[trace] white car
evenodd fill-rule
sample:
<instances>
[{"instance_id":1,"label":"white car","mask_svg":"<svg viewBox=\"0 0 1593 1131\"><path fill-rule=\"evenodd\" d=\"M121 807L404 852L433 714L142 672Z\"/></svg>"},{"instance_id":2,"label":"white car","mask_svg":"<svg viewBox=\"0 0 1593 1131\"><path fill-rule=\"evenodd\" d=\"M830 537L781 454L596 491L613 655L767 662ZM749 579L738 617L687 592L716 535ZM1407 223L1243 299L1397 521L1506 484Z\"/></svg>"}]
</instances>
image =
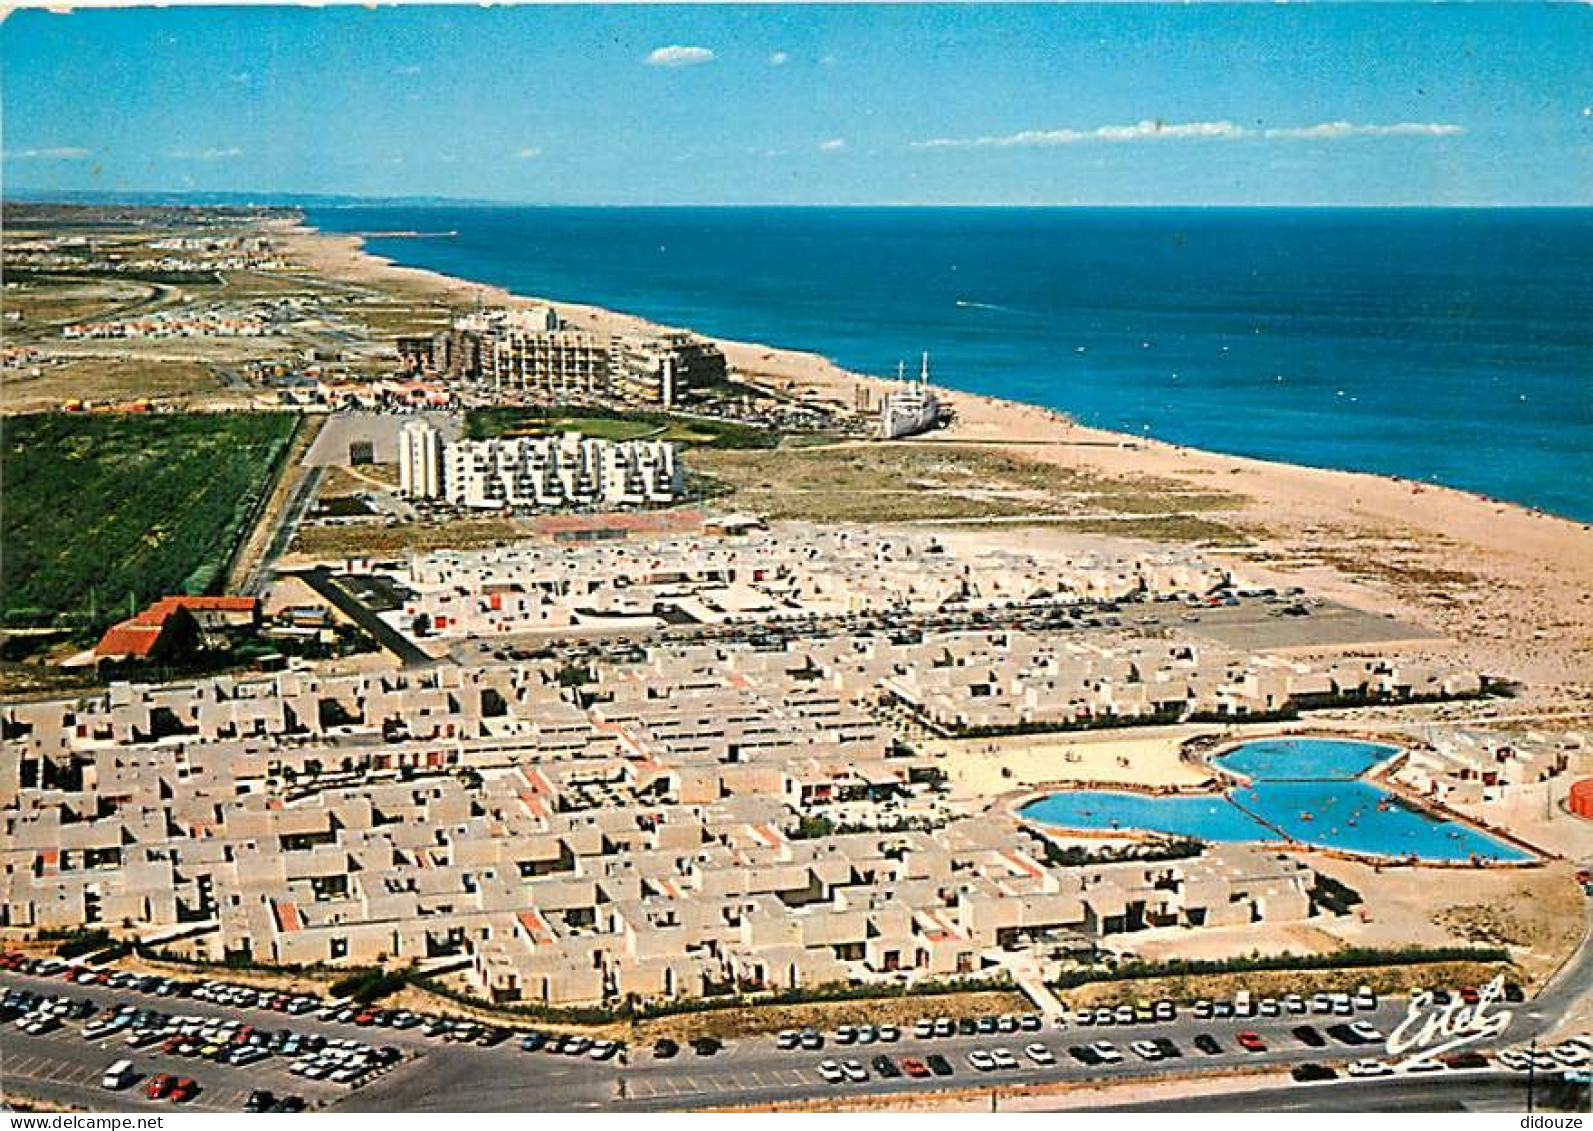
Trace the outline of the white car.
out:
<instances>
[{"instance_id":1,"label":"white car","mask_svg":"<svg viewBox=\"0 0 1593 1131\"><path fill-rule=\"evenodd\" d=\"M105 1069L99 1085L106 1090L119 1090L129 1087L137 1077L131 1060L123 1059L112 1064Z\"/></svg>"},{"instance_id":2,"label":"white car","mask_svg":"<svg viewBox=\"0 0 1593 1131\"><path fill-rule=\"evenodd\" d=\"M1102 1041L1090 1045L1091 1050L1105 1063L1111 1064L1120 1063L1123 1059L1122 1053L1110 1042Z\"/></svg>"},{"instance_id":3,"label":"white car","mask_svg":"<svg viewBox=\"0 0 1593 1131\"><path fill-rule=\"evenodd\" d=\"M1358 1078L1377 1077L1392 1075L1393 1069L1384 1062L1362 1058L1348 1065L1346 1071L1349 1076Z\"/></svg>"},{"instance_id":4,"label":"white car","mask_svg":"<svg viewBox=\"0 0 1593 1131\"><path fill-rule=\"evenodd\" d=\"M1074 1024L1081 1026L1093 1026L1096 1022L1096 1016L1095 1011L1087 1009L1079 1009L1074 1016Z\"/></svg>"},{"instance_id":5,"label":"white car","mask_svg":"<svg viewBox=\"0 0 1593 1131\"><path fill-rule=\"evenodd\" d=\"M1160 1048L1152 1042L1147 1040L1140 1040L1130 1044L1129 1049L1145 1061L1156 1061L1162 1059L1164 1054Z\"/></svg>"},{"instance_id":6,"label":"white car","mask_svg":"<svg viewBox=\"0 0 1593 1131\"><path fill-rule=\"evenodd\" d=\"M1015 1069L1019 1067L1017 1060L1010 1051L1004 1048L997 1048L991 1052L991 1058L996 1068L1001 1069Z\"/></svg>"},{"instance_id":7,"label":"white car","mask_svg":"<svg viewBox=\"0 0 1593 1131\"><path fill-rule=\"evenodd\" d=\"M858 1083L866 1082L869 1078L869 1074L860 1062L854 1059L850 1059L843 1062L842 1069L848 1080Z\"/></svg>"},{"instance_id":8,"label":"white car","mask_svg":"<svg viewBox=\"0 0 1593 1131\"><path fill-rule=\"evenodd\" d=\"M1381 1042L1385 1036L1376 1027L1365 1021L1356 1021L1348 1025L1348 1030L1365 1043L1374 1043Z\"/></svg>"},{"instance_id":9,"label":"white car","mask_svg":"<svg viewBox=\"0 0 1593 1131\"><path fill-rule=\"evenodd\" d=\"M826 1059L819 1064L818 1069L821 1076L827 1083L836 1084L844 1082L845 1075L839 1063L832 1059Z\"/></svg>"},{"instance_id":10,"label":"white car","mask_svg":"<svg viewBox=\"0 0 1593 1131\"><path fill-rule=\"evenodd\" d=\"M1257 1011L1260 1016L1267 1017L1278 1017L1281 1013L1281 1008L1280 1004L1276 999L1270 998L1264 998L1258 1004Z\"/></svg>"},{"instance_id":11,"label":"white car","mask_svg":"<svg viewBox=\"0 0 1593 1131\"><path fill-rule=\"evenodd\" d=\"M967 1054L967 1061L970 1066L979 1071L984 1072L993 1070L996 1066L995 1061L991 1054L983 1050L975 1050Z\"/></svg>"},{"instance_id":12,"label":"white car","mask_svg":"<svg viewBox=\"0 0 1593 1131\"><path fill-rule=\"evenodd\" d=\"M1038 1065L1052 1065L1056 1063L1056 1059L1053 1053L1044 1045L1040 1043L1032 1043L1025 1048L1026 1055Z\"/></svg>"}]
</instances>

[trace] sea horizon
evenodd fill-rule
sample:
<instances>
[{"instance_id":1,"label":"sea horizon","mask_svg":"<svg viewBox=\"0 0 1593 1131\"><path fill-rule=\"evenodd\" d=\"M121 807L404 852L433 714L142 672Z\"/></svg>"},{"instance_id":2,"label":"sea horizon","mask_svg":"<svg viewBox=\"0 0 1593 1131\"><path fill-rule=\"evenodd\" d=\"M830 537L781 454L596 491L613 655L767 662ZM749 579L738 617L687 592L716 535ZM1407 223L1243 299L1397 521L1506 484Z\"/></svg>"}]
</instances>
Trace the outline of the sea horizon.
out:
<instances>
[{"instance_id":1,"label":"sea horizon","mask_svg":"<svg viewBox=\"0 0 1593 1131\"><path fill-rule=\"evenodd\" d=\"M1371 212L1593 212L1593 202L1442 202L1420 201L1370 203L1346 202L1125 202L1111 201L1017 202L831 201L827 202L767 201L660 201L648 202L519 200L422 194L410 196L320 193L178 190L63 190L22 188L0 192L0 203L124 206L224 206L228 203L283 210L363 208L449 207L484 209L641 211L646 210L787 210L791 211L876 210L910 211L975 210L1262 212L1267 211Z\"/></svg>"}]
</instances>

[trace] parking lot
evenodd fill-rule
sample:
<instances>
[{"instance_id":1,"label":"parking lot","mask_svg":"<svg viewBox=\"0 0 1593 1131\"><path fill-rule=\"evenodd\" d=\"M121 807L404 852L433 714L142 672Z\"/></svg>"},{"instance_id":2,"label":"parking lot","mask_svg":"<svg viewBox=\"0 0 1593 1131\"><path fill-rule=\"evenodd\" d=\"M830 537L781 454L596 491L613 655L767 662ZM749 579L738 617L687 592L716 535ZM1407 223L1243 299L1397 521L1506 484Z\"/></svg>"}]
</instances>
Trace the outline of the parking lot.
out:
<instances>
[{"instance_id":1,"label":"parking lot","mask_svg":"<svg viewBox=\"0 0 1593 1131\"><path fill-rule=\"evenodd\" d=\"M1128 1008L1123 1023L1093 1011L1048 1023L1036 1015L959 1019L929 1017L898 1031L864 1028L796 1032L730 1041L623 1048L580 1037L486 1028L439 1018L232 987L191 984L186 994L146 992L151 983L77 984L58 971L35 974L9 970L0 977L0 991L90 1003L95 1010L35 1034L18 1028L28 1011L0 1023L0 1052L8 1085L41 1099L95 1109L171 1109L172 1102L146 1096L146 1083L160 1072L197 1081L198 1091L183 1107L240 1111L255 1090L303 1098L308 1108L363 1110L576 1110L597 1108L674 1109L765 1103L804 1098L878 1095L1184 1076L1251 1066L1293 1070L1306 1082L1344 1077L1354 1061L1379 1062L1353 1075L1390 1077L1381 1040L1406 1013L1405 1000L1256 1001L1252 1017L1223 1002L1220 1017L1167 1003ZM1452 1076L1503 1068L1561 1074L1593 1062L1593 1041L1578 1045L1508 1052L1491 1062L1472 1053L1433 1070ZM391 1049L392 1059L350 1081L295 1073L306 1041L325 1047ZM265 1034L258 1041L273 1052L239 1067L180 1047L183 1040L206 1047L237 1033ZM106 1033L120 1013L184 1018L154 1043L131 1049L132 1021ZM137 1079L115 1093L100 1087L108 1064L131 1058ZM299 1039L292 1053L285 1048L289 1031Z\"/></svg>"}]
</instances>

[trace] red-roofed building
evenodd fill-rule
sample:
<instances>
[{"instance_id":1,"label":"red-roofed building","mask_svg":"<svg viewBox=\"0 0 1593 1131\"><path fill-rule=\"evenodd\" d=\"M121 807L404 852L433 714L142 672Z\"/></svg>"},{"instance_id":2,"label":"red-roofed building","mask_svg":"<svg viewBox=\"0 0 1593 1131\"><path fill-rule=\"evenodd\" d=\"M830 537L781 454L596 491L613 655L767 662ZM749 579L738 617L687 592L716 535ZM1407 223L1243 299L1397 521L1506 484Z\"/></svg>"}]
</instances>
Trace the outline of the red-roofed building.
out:
<instances>
[{"instance_id":1,"label":"red-roofed building","mask_svg":"<svg viewBox=\"0 0 1593 1131\"><path fill-rule=\"evenodd\" d=\"M252 597L229 597L174 596L161 599L130 619L118 623L106 631L94 649L95 659L102 661L135 661L157 662L171 658L197 647L202 630L212 628L257 626L260 618L259 599Z\"/></svg>"}]
</instances>

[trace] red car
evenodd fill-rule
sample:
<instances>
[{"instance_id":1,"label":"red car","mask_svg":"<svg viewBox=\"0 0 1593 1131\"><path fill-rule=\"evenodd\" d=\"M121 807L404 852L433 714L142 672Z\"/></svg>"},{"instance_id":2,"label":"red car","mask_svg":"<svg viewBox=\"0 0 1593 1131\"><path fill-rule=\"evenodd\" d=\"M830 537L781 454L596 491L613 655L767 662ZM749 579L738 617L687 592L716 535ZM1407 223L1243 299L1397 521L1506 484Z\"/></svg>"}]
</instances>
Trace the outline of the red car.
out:
<instances>
[{"instance_id":1,"label":"red car","mask_svg":"<svg viewBox=\"0 0 1593 1131\"><path fill-rule=\"evenodd\" d=\"M165 1073L160 1073L151 1078L146 1088L146 1094L148 1098L159 1100L168 1098L177 1084L177 1079Z\"/></svg>"},{"instance_id":2,"label":"red car","mask_svg":"<svg viewBox=\"0 0 1593 1131\"><path fill-rule=\"evenodd\" d=\"M199 1089L197 1083L193 1079L184 1077L176 1080L167 1098L174 1104L184 1103L193 1099L197 1094Z\"/></svg>"},{"instance_id":3,"label":"red car","mask_svg":"<svg viewBox=\"0 0 1593 1131\"><path fill-rule=\"evenodd\" d=\"M1460 996L1465 1004L1474 1005L1478 1003L1480 999L1479 991L1473 986L1463 986L1459 992Z\"/></svg>"},{"instance_id":4,"label":"red car","mask_svg":"<svg viewBox=\"0 0 1593 1131\"><path fill-rule=\"evenodd\" d=\"M1257 1053L1267 1051L1267 1045L1257 1033L1250 1031L1241 1031L1236 1036L1236 1040L1245 1050Z\"/></svg>"},{"instance_id":5,"label":"red car","mask_svg":"<svg viewBox=\"0 0 1593 1131\"><path fill-rule=\"evenodd\" d=\"M901 1070L908 1076L917 1079L928 1078L931 1074L930 1069L923 1061L917 1058L908 1057L903 1059L900 1063Z\"/></svg>"}]
</instances>

